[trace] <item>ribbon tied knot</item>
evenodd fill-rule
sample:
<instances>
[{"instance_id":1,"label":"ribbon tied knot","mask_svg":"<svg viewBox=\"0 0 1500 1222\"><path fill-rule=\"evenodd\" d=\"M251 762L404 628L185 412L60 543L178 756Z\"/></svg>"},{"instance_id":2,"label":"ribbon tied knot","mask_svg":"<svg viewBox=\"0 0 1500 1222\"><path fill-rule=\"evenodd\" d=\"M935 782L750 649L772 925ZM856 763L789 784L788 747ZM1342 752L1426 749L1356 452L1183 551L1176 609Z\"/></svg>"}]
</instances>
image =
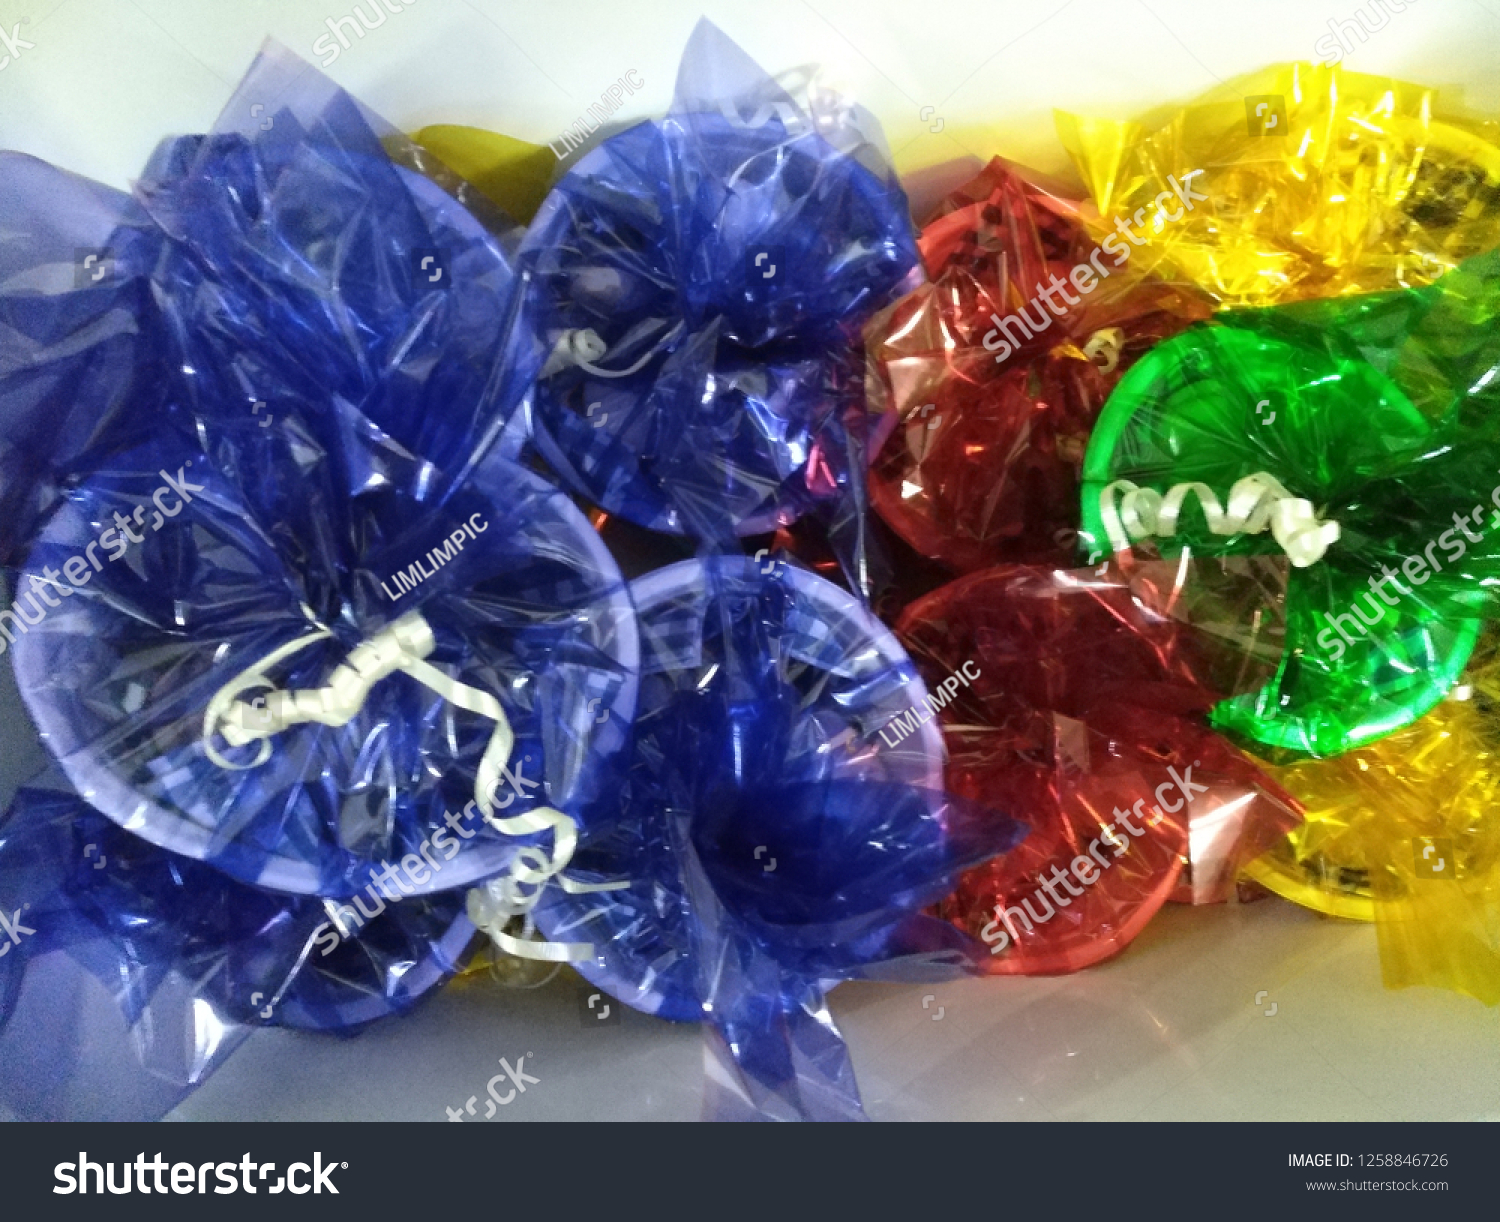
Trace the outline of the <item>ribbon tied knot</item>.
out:
<instances>
[{"instance_id":1,"label":"ribbon tied knot","mask_svg":"<svg viewBox=\"0 0 1500 1222\"><path fill-rule=\"evenodd\" d=\"M514 746L514 733L499 701L490 693L459 682L424 660L436 649L436 638L422 614L413 611L357 645L334 670L322 688L292 691L278 689L265 672L297 652L333 635L323 626L275 650L230 680L213 697L204 715L203 744L205 753L217 766L231 771L258 767L270 757L272 738L292 726L314 723L335 727L347 725L359 712L374 686L399 670L454 704L496 723L476 772L474 803L491 826L508 837L552 833L551 853L535 845L521 846L511 861L509 875L493 882L489 890L470 892L470 908L480 894L494 896L485 909L487 932L504 949L520 957L560 962L593 958L592 944L536 942L528 937L513 938L501 929L511 916L524 915L530 933L530 913L548 882L555 881L571 894L627 888L628 880L594 885L576 882L562 874L577 846L577 825L570 815L543 805L507 818L497 817L493 803ZM236 764L223 756L212 741L217 733L233 748L259 743L254 760ZM247 702L244 693L267 688L267 695Z\"/></svg>"}]
</instances>

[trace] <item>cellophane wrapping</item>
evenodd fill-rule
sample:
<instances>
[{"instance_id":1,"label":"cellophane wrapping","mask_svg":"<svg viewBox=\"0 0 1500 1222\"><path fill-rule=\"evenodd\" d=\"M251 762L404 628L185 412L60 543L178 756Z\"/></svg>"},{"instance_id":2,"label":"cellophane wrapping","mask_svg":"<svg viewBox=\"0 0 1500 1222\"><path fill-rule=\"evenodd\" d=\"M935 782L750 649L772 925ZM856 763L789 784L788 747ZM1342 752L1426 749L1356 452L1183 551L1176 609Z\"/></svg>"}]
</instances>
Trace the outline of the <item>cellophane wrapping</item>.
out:
<instances>
[{"instance_id":1,"label":"cellophane wrapping","mask_svg":"<svg viewBox=\"0 0 1500 1222\"><path fill-rule=\"evenodd\" d=\"M899 421L871 468L870 489L874 508L916 551L962 573L1005 561L1070 565L1077 555L1079 480L1084 450L1093 423L1113 386L1148 348L1210 312L1207 296L1158 282L1118 258L1104 257L1080 217L1088 205L1073 189L997 157L979 175L946 198L922 230L918 243L929 279L866 324L867 386L871 407Z\"/></svg>"},{"instance_id":2,"label":"cellophane wrapping","mask_svg":"<svg viewBox=\"0 0 1500 1222\"><path fill-rule=\"evenodd\" d=\"M1307 822L1247 867L1248 876L1289 900L1331 916L1376 922L1384 982L1392 988L1425 985L1463 992L1489 1005L1500 1004L1500 830L1496 816L1498 717L1500 713L1500 652L1493 628L1483 636L1457 688L1428 714L1392 735L1334 759L1264 765L1305 807Z\"/></svg>"},{"instance_id":3,"label":"cellophane wrapping","mask_svg":"<svg viewBox=\"0 0 1500 1222\"><path fill-rule=\"evenodd\" d=\"M359 648L418 616L434 638L427 661L445 681L498 702L516 739L507 760L511 789L495 799L509 813L586 801L633 708L636 637L620 574L583 515L551 484L506 460L519 440L509 431L539 362L506 246L451 196L399 160L411 146L327 79L287 52L271 47L258 59L211 134L165 142L136 190L158 252L107 321L135 346L108 352L121 417L144 435L132 449L116 442L73 476L26 558L13 611L0 621L25 699L49 748L82 796L125 828L250 883L343 898L368 890L374 871L410 859L418 890L448 890L506 867L517 845L476 813L476 770L497 723L402 673L386 674L339 718L305 721L255 746L227 747L210 712L216 696L258 664L269 671L246 695L324 689ZM50 403L93 374L92 332L53 326L29 365L48 368ZM67 318L73 294L25 299L32 310ZM53 178L36 175L34 209L44 209ZM25 370L0 380L0 397L25 384Z\"/></svg>"},{"instance_id":4,"label":"cellophane wrapping","mask_svg":"<svg viewBox=\"0 0 1500 1222\"><path fill-rule=\"evenodd\" d=\"M551 938L590 940L599 957L578 967L588 979L629 1005L670 1019L711 1021L742 1103L763 1115L827 1119L862 1115L848 1055L822 997L828 985L854 977L933 979L972 969L974 942L920 911L946 894L962 869L1012 847L1025 830L1014 819L945 797L940 787L942 747L933 727L903 735L890 724L924 702L928 694L899 644L851 596L800 568L728 557L673 565L632 583L644 640L640 707L617 798L590 813L576 860L580 878L630 878L629 889L578 897L550 890L537 908L538 927Z\"/></svg>"},{"instance_id":5,"label":"cellophane wrapping","mask_svg":"<svg viewBox=\"0 0 1500 1222\"><path fill-rule=\"evenodd\" d=\"M315 898L267 892L238 882L204 863L163 851L102 817L57 778L45 778L20 791L0 822L0 894L18 917L17 939L0 959L0 1102L20 1119L157 1120L205 1081L257 1026L274 1026L351 1033L377 1019L406 1012L455 970L474 932L464 915L462 892L413 897L391 904L369 922L336 924L337 911Z\"/></svg>"},{"instance_id":6,"label":"cellophane wrapping","mask_svg":"<svg viewBox=\"0 0 1500 1222\"><path fill-rule=\"evenodd\" d=\"M1252 762L1209 729L1202 715L1223 695L1257 683L1280 657L1276 612L1282 596L1284 566L1260 559L1181 567L1158 562L1072 571L1001 565L943 587L908 607L896 628L932 688L942 676L967 675L949 704L937 711L948 749L947 789L963 801L1021 811L1034 830L1012 853L969 871L937 911L988 947L983 969L996 974L1055 974L1078 970L1122 952L1170 897L1209 903L1229 898L1239 867L1276 843L1301 820L1296 803ZM1247 634L1241 625L1260 619L1265 631Z\"/></svg>"},{"instance_id":7,"label":"cellophane wrapping","mask_svg":"<svg viewBox=\"0 0 1500 1222\"><path fill-rule=\"evenodd\" d=\"M1120 121L1058 113L1057 129L1096 206L1088 222L1098 236L1135 247L1131 261L1161 278L1206 292L1223 307L1257 306L1427 285L1466 259L1500 245L1500 124L1458 116L1436 90L1333 66L1294 62L1235 79L1225 101L1203 101L1140 120Z\"/></svg>"},{"instance_id":8,"label":"cellophane wrapping","mask_svg":"<svg viewBox=\"0 0 1500 1222\"><path fill-rule=\"evenodd\" d=\"M573 490L639 525L725 543L818 511L835 527L860 511L871 426L864 408L859 326L921 276L910 216L870 115L822 94L800 103L709 23L702 22L685 52L671 112L613 135L581 157L542 205L522 250L535 326L551 354L535 392L534 424L537 449ZM591 357L576 350L585 334L600 345Z\"/></svg>"},{"instance_id":9,"label":"cellophane wrapping","mask_svg":"<svg viewBox=\"0 0 1500 1222\"><path fill-rule=\"evenodd\" d=\"M1294 568L1288 587L1286 655L1273 682L1216 710L1215 724L1264 747L1325 756L1365 743L1417 718L1443 696L1461 671L1492 603L1500 556L1500 434L1495 425L1500 354L1494 331L1500 264L1492 254L1474 258L1426 288L1224 314L1154 349L1122 381L1100 417L1086 454L1082 497L1085 541L1096 558L1125 543L1174 556L1275 553L1284 546L1274 531L1217 533L1198 493L1186 497L1172 534L1128 540L1107 519L1131 484L1165 497L1172 489L1198 483L1226 507L1239 480L1267 475L1339 533L1326 550Z\"/></svg>"}]
</instances>

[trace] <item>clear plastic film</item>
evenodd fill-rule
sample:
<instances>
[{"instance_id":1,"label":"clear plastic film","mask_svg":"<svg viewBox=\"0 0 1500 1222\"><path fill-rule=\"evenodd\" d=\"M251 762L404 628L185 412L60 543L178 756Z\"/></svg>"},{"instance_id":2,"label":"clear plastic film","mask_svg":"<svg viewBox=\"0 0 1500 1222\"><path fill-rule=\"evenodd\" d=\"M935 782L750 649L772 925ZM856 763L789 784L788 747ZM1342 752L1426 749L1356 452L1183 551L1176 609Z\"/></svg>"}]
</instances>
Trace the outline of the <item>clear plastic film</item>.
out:
<instances>
[{"instance_id":1,"label":"clear plastic film","mask_svg":"<svg viewBox=\"0 0 1500 1222\"><path fill-rule=\"evenodd\" d=\"M1472 259L1429 288L1225 314L1154 349L1122 381L1099 418L1084 461L1083 540L1095 557L1133 547L1169 555L1286 554L1293 567L1288 589L1286 654L1272 683L1216 709L1215 725L1267 747L1327 756L1372 740L1418 717L1444 695L1462 670L1500 577L1500 448L1495 381L1500 362L1493 321L1500 298L1500 260L1493 254Z\"/></svg>"},{"instance_id":2,"label":"clear plastic film","mask_svg":"<svg viewBox=\"0 0 1500 1222\"><path fill-rule=\"evenodd\" d=\"M1033 832L1011 854L969 871L937 912L986 945L982 969L997 974L1053 974L1077 970L1120 953L1170 897L1202 903L1227 899L1239 868L1298 825L1296 803L1249 760L1208 729L1201 716L1222 696L1262 681L1281 653L1276 615L1285 574L1275 562L1257 558L1179 567L1158 562L1088 572L1001 565L943 587L907 608L896 629L932 686L940 675L972 675L939 714L949 755L946 777L949 791L982 807L1002 804L1032 825Z\"/></svg>"},{"instance_id":3,"label":"clear plastic film","mask_svg":"<svg viewBox=\"0 0 1500 1222\"><path fill-rule=\"evenodd\" d=\"M586 801L604 776L603 758L622 741L634 705L636 645L633 614L616 568L586 520L559 490L496 455L440 497L433 467L372 443L354 418L344 447L307 456L292 422L250 434L251 460L221 473L203 453L167 441L93 474L52 519L29 557L9 626L18 684L47 745L82 794L118 823L175 852L211 861L239 879L285 890L343 896L370 893L387 870L418 892L456 887L506 868L519 842L492 824L543 806L568 808Z\"/></svg>"},{"instance_id":4,"label":"clear plastic film","mask_svg":"<svg viewBox=\"0 0 1500 1222\"><path fill-rule=\"evenodd\" d=\"M919 245L930 280L872 319L865 329L870 406L899 420L870 472L871 501L883 518L917 551L963 572L1006 561L1071 564L1076 553L1078 480L1087 436L1110 390L1144 351L1210 312L1207 297L1154 282L1101 252L1079 217L1085 205L1074 191L997 157L975 178L945 200L920 234Z\"/></svg>"},{"instance_id":5,"label":"clear plastic film","mask_svg":"<svg viewBox=\"0 0 1500 1222\"><path fill-rule=\"evenodd\" d=\"M153 278L180 361L185 405L207 427L262 427L330 401L352 404L393 442L455 474L495 442L518 411L542 358L530 329L520 324L521 286L503 246L516 244L520 235L492 206L305 62L276 44L267 44L209 135L164 141L137 186L137 196L170 240ZM467 207L414 167L427 169L466 200ZM505 441L512 454L521 434L514 430Z\"/></svg>"},{"instance_id":6,"label":"clear plastic film","mask_svg":"<svg viewBox=\"0 0 1500 1222\"><path fill-rule=\"evenodd\" d=\"M29 553L0 633L44 742L84 798L145 839L262 886L377 902L382 877L416 893L452 889L515 865L521 847L549 842L554 873L566 859L565 807L587 801L633 712L637 639L621 576L595 532L562 492L504 458L521 440L510 428L540 360L503 245L450 195L410 168L425 156L322 75L273 46L259 57L211 134L163 143L137 190L158 234L147 288L116 306L121 333L166 337L147 350L112 353L124 420L146 434L134 449L113 444L78 473ZM76 381L91 376L79 336L54 327L57 363ZM39 177L33 205L44 210L53 180ZM25 378L0 378L0 397Z\"/></svg>"},{"instance_id":7,"label":"clear plastic film","mask_svg":"<svg viewBox=\"0 0 1500 1222\"><path fill-rule=\"evenodd\" d=\"M529 223L547 194L557 162L554 152L543 146L534 145L503 134L467 126L442 124L426 126L413 134L412 141L461 178L462 183L481 194L518 223Z\"/></svg>"},{"instance_id":8,"label":"clear plastic film","mask_svg":"<svg viewBox=\"0 0 1500 1222\"><path fill-rule=\"evenodd\" d=\"M334 903L267 892L239 883L207 865L163 851L106 820L63 784L47 782L22 789L0 822L0 900L20 917L0 959L0 1102L23 1120L157 1120L205 1081L257 1026L351 1032L381 1017L405 1012L454 971L474 932L464 915L462 893L405 898L398 893L371 921L348 916Z\"/></svg>"},{"instance_id":9,"label":"clear plastic film","mask_svg":"<svg viewBox=\"0 0 1500 1222\"><path fill-rule=\"evenodd\" d=\"M904 291L921 275L906 199L882 156L868 115L849 106L805 109L706 20L686 47L672 112L614 135L584 155L548 196L528 233L520 260L531 278L532 318L550 354L536 390L534 422L536 448L573 490L638 525L728 544L817 510L849 516L851 485L861 484L868 457L858 329L869 315Z\"/></svg>"},{"instance_id":10,"label":"clear plastic film","mask_svg":"<svg viewBox=\"0 0 1500 1222\"><path fill-rule=\"evenodd\" d=\"M397 443L450 469L490 447L515 418L502 443L512 453L521 443L520 403L541 361L534 338L518 321L519 285L505 250L520 241L515 226L423 148L407 140L290 52L268 43L210 134L164 141L143 173L133 198L18 154L0 153L0 544L0 564L14 566L65 486L103 461L169 428L264 428L332 397L353 405Z\"/></svg>"},{"instance_id":11,"label":"clear plastic film","mask_svg":"<svg viewBox=\"0 0 1500 1222\"><path fill-rule=\"evenodd\" d=\"M115 448L127 447L163 426L165 335L152 309L149 273L160 251L161 237L132 197L20 154L0 151L0 568L13 568L72 478Z\"/></svg>"},{"instance_id":12,"label":"clear plastic film","mask_svg":"<svg viewBox=\"0 0 1500 1222\"><path fill-rule=\"evenodd\" d=\"M1226 101L1206 101L1141 121L1113 121L1058 113L1057 129L1098 208L1090 227L1161 278L1198 288L1229 308L1427 285L1463 260L1500 244L1500 150L1497 126L1447 115L1435 90L1330 66L1295 62L1231 81Z\"/></svg>"},{"instance_id":13,"label":"clear plastic film","mask_svg":"<svg viewBox=\"0 0 1500 1222\"><path fill-rule=\"evenodd\" d=\"M1500 784L1500 644L1492 630L1483 637L1454 693L1421 719L1385 738L1332 760L1305 760L1266 769L1304 804L1307 822L1245 868L1247 876L1287 899L1331 916L1376 922L1384 982L1394 988L1425 984L1465 993L1489 1005L1500 1004Z\"/></svg>"},{"instance_id":14,"label":"clear plastic film","mask_svg":"<svg viewBox=\"0 0 1500 1222\"><path fill-rule=\"evenodd\" d=\"M778 562L723 557L668 566L632 583L643 640L642 685L632 754L622 757L618 795L588 812L576 862L577 877L603 881L629 874L630 888L580 897L552 889L536 907L537 926L552 940L588 940L599 955L576 966L586 978L625 1003L663 1018L713 1023L742 1101L765 1117L848 1118L862 1115L848 1056L822 998L829 984L852 977L949 978L974 959L974 943L920 911L950 891L959 871L1013 845L1025 829L1013 820L948 798L941 791L942 746L934 724L914 722L930 695L894 638L850 595L806 571Z\"/></svg>"}]
</instances>

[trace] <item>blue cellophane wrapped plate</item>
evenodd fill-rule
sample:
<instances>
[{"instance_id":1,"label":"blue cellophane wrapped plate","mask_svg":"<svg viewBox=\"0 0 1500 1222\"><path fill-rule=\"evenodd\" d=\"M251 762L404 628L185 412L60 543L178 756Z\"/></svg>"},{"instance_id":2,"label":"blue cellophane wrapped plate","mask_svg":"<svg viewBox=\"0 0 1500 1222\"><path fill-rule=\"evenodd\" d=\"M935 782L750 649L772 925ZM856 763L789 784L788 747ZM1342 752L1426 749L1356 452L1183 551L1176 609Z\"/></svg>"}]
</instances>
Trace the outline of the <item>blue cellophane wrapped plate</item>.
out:
<instances>
[{"instance_id":1,"label":"blue cellophane wrapped plate","mask_svg":"<svg viewBox=\"0 0 1500 1222\"><path fill-rule=\"evenodd\" d=\"M534 325L551 354L536 390L533 423L537 448L569 486L611 512L653 529L721 539L767 530L850 495L850 481L862 481L867 441L859 332L864 320L915 282L922 274L906 200L883 156L873 121L851 107L833 115L803 108L706 21L686 50L672 113L614 135L582 158L545 200L521 249Z\"/></svg>"}]
</instances>

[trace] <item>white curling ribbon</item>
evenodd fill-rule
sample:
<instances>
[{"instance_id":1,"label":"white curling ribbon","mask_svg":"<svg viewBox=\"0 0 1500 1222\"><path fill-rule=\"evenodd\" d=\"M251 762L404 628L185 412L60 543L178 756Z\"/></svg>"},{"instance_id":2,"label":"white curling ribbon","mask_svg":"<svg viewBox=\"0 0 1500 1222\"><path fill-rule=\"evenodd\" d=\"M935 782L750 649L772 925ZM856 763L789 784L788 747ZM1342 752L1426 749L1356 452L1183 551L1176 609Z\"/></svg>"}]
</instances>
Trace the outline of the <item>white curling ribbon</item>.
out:
<instances>
[{"instance_id":1,"label":"white curling ribbon","mask_svg":"<svg viewBox=\"0 0 1500 1222\"><path fill-rule=\"evenodd\" d=\"M1101 373L1107 375L1113 373L1118 366L1120 356L1123 350L1125 337L1123 329L1116 327L1110 327L1095 331L1082 348L1083 355L1092 362L1099 365Z\"/></svg>"},{"instance_id":2,"label":"white curling ribbon","mask_svg":"<svg viewBox=\"0 0 1500 1222\"><path fill-rule=\"evenodd\" d=\"M606 355L608 348L600 336L590 328L564 330L559 334L546 362L537 376L542 380L575 365L586 368Z\"/></svg>"},{"instance_id":3,"label":"white curling ribbon","mask_svg":"<svg viewBox=\"0 0 1500 1222\"><path fill-rule=\"evenodd\" d=\"M578 883L561 874L577 847L577 828L573 818L552 807L539 807L502 820L495 815L493 800L514 747L514 733L499 701L491 694L457 681L424 660L437 646L432 630L420 613L413 611L358 645L334 671L323 688L288 692L277 688L264 672L306 647L333 634L322 627L279 648L226 683L213 697L204 715L203 750L216 765L227 770L242 770L262 765L271 752L270 738L295 725L315 723L336 727L347 725L358 713L375 684L399 670L465 710L492 720L496 724L476 772L475 803L489 824L508 837L552 831L553 847L550 856L535 846L524 846L512 862L507 894L516 914L530 911L547 882L554 880L571 894L627 888L628 881L599 884ZM574 961L594 957L591 944L520 941L491 929L491 936L514 955L551 961ZM224 758L212 743L217 732L234 748L260 742L255 760L238 765ZM252 703L241 700L242 693L266 688L268 694ZM530 893L517 893L516 886L532 886Z\"/></svg>"},{"instance_id":4,"label":"white curling ribbon","mask_svg":"<svg viewBox=\"0 0 1500 1222\"><path fill-rule=\"evenodd\" d=\"M584 328L563 330L558 336L545 364L538 375L539 379L546 378L574 366L596 377L608 379L627 377L644 368L661 350L685 329L685 324L678 322L634 363L626 368L618 370L603 369L594 363L608 355L608 348L603 339L592 329Z\"/></svg>"},{"instance_id":5,"label":"white curling ribbon","mask_svg":"<svg viewBox=\"0 0 1500 1222\"><path fill-rule=\"evenodd\" d=\"M595 885L579 883L565 876L552 873L547 856L537 847L527 846L519 850L510 875L492 880L469 891L466 900L467 915L473 924L487 935L501 950L519 958L556 962L584 962L595 957L592 943L537 942L528 936L535 930L532 911L548 881L556 881L564 891L574 894L613 890L629 886L625 881ZM516 915L524 918L524 927L519 938L505 932L505 927Z\"/></svg>"},{"instance_id":6,"label":"white curling ribbon","mask_svg":"<svg viewBox=\"0 0 1500 1222\"><path fill-rule=\"evenodd\" d=\"M1221 506L1214 491L1205 484L1192 482L1175 485L1164 496L1149 488L1142 488L1128 480L1117 480L1106 486L1100 496L1101 515L1113 551L1127 551L1135 541L1150 537L1170 538L1176 531L1183 504L1190 493L1197 496L1210 531L1216 535L1257 534L1269 529L1295 568L1306 568L1319 561L1342 533L1337 522L1319 518L1311 501L1295 497L1269 474L1258 472L1239 479L1231 488L1227 508Z\"/></svg>"}]
</instances>

